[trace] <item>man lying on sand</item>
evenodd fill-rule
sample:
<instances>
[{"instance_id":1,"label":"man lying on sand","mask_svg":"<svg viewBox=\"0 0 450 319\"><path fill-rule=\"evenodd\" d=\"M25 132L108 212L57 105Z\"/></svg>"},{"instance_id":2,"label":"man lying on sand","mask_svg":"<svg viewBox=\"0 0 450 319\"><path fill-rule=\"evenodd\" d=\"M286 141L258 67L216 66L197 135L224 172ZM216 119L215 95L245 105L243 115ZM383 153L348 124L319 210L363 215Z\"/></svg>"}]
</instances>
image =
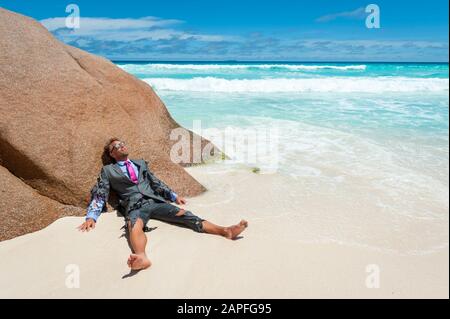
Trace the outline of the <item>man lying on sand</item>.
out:
<instances>
[{"instance_id":1,"label":"man lying on sand","mask_svg":"<svg viewBox=\"0 0 450 319\"><path fill-rule=\"evenodd\" d=\"M128 259L128 266L135 271L150 267L151 263L145 252L147 240L144 230L149 219L156 219L161 221L183 225L197 232L220 235L228 239L234 239L248 227L247 221L243 220L237 225L226 227L219 226L198 217L191 212L180 208L167 202L175 202L179 205L185 204L186 200L175 193L152 173L144 160L129 160L127 146L117 138L111 138L105 146L104 151L113 164L103 166L97 183L91 191L92 199L87 211L86 221L77 228L83 232L93 229L108 199L110 188L116 192L119 198L119 205L123 210L128 227L133 252Z\"/></svg>"}]
</instances>

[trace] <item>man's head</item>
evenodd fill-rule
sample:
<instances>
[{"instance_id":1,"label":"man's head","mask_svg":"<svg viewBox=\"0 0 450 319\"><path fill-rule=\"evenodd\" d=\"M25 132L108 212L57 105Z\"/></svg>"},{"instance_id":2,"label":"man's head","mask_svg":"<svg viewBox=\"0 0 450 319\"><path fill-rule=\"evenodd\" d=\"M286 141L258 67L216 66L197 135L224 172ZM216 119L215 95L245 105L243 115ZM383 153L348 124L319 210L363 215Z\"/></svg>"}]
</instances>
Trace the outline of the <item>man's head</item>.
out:
<instances>
[{"instance_id":1,"label":"man's head","mask_svg":"<svg viewBox=\"0 0 450 319\"><path fill-rule=\"evenodd\" d=\"M104 148L104 153L108 155L112 162L114 163L118 161L122 161L127 159L129 154L125 142L118 138L113 138L109 139Z\"/></svg>"}]
</instances>

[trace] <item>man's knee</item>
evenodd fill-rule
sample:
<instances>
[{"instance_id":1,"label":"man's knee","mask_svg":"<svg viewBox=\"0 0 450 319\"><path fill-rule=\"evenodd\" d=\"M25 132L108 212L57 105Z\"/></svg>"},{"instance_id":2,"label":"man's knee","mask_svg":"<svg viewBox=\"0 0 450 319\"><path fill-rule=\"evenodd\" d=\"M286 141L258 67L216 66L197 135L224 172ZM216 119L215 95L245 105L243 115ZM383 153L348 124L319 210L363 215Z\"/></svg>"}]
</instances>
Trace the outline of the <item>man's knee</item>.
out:
<instances>
[{"instance_id":1,"label":"man's knee","mask_svg":"<svg viewBox=\"0 0 450 319\"><path fill-rule=\"evenodd\" d=\"M142 230L143 230L144 227L144 223L142 219L141 218L137 218L134 222L132 221L129 222L129 228L131 231Z\"/></svg>"},{"instance_id":2,"label":"man's knee","mask_svg":"<svg viewBox=\"0 0 450 319\"><path fill-rule=\"evenodd\" d=\"M203 221L205 220L195 215L190 211L185 211L183 215L183 219L186 225L190 228L197 232L203 232Z\"/></svg>"}]
</instances>

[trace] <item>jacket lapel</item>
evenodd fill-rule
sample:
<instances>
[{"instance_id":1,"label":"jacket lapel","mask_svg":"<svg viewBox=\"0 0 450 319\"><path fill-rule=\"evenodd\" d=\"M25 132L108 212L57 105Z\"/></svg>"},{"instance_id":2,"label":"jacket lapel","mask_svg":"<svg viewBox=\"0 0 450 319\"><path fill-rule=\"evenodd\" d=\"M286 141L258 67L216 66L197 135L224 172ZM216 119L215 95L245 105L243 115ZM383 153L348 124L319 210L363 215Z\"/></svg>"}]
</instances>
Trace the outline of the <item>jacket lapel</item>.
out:
<instances>
[{"instance_id":1,"label":"jacket lapel","mask_svg":"<svg viewBox=\"0 0 450 319\"><path fill-rule=\"evenodd\" d=\"M121 169L118 163L114 163L116 164L113 164L112 168L113 166L113 168L116 172L118 174L121 176L124 176L128 178Z\"/></svg>"}]
</instances>

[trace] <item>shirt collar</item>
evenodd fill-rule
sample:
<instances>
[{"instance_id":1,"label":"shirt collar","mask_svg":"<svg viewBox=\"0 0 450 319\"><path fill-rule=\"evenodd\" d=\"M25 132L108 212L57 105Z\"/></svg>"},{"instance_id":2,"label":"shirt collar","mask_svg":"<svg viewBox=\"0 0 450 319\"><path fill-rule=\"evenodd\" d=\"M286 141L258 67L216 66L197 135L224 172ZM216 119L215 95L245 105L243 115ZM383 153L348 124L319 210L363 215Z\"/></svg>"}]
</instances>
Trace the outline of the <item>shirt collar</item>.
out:
<instances>
[{"instance_id":1,"label":"shirt collar","mask_svg":"<svg viewBox=\"0 0 450 319\"><path fill-rule=\"evenodd\" d=\"M130 160L128 159L125 161L117 161L117 164L120 166L124 166L126 162L130 162Z\"/></svg>"}]
</instances>

